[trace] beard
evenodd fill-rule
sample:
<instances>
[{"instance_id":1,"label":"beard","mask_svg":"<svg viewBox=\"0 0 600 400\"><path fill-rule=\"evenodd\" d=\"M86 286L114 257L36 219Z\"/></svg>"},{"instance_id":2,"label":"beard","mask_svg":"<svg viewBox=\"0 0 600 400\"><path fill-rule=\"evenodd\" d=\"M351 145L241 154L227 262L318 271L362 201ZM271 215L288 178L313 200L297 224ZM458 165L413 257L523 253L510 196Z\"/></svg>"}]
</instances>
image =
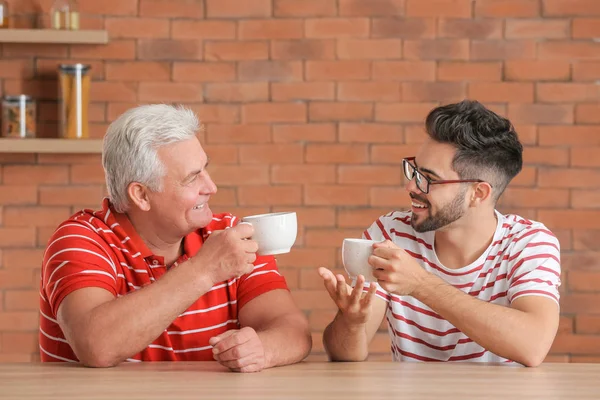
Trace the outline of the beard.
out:
<instances>
[{"instance_id":1,"label":"beard","mask_svg":"<svg viewBox=\"0 0 600 400\"><path fill-rule=\"evenodd\" d=\"M444 227L454 222L463 216L465 212L464 208L466 188L464 190L460 191L455 198L445 205L433 215L431 211L431 206L429 202L411 194L411 198L417 199L428 206L428 216L418 222L415 213L412 214L411 221L412 228L417 232L422 233L430 231L434 231Z\"/></svg>"}]
</instances>

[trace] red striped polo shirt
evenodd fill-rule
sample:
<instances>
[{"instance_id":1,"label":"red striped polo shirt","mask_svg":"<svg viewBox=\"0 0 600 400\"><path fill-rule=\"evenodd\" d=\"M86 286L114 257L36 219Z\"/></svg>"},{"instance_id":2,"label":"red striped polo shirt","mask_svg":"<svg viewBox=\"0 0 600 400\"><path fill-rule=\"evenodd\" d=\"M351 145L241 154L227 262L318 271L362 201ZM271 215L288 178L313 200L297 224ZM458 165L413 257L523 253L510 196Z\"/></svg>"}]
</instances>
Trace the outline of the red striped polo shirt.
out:
<instances>
[{"instance_id":1,"label":"red striped polo shirt","mask_svg":"<svg viewBox=\"0 0 600 400\"><path fill-rule=\"evenodd\" d=\"M41 360L77 362L77 358L67 341L56 319L56 313L63 299L75 290L87 287L100 287L110 292L117 298L152 284L167 272L163 257L153 255L136 232L126 215L115 213L105 198L102 211L84 210L74 215L59 226L51 238L43 258L40 297L40 325L39 336ZM208 339L231 329L239 329L238 312L249 300L274 289L288 289L284 277L279 273L274 256L258 256L251 273L215 285L172 322L160 336L141 352L132 356L128 361L205 361L214 359ZM226 229L237 224L237 218L229 214L213 215L213 220L207 227L191 233L184 238L184 253L177 261L173 267L195 255L212 231Z\"/></svg>"},{"instance_id":2,"label":"red striped polo shirt","mask_svg":"<svg viewBox=\"0 0 600 400\"><path fill-rule=\"evenodd\" d=\"M525 296L541 296L559 302L560 270L560 251L558 239L541 223L524 219L515 215L503 215L496 212L498 222L492 243L475 262L459 269L447 269L437 257L434 246L434 232L417 233L411 226L411 213L393 212L378 219L363 234L364 238L381 241L387 239L404 249L427 271L436 275L460 290L483 301L508 307L515 299ZM472 340L422 302L410 296L398 296L378 287L377 295L388 303L386 314L394 361L454 361L511 362L487 350Z\"/></svg>"}]
</instances>

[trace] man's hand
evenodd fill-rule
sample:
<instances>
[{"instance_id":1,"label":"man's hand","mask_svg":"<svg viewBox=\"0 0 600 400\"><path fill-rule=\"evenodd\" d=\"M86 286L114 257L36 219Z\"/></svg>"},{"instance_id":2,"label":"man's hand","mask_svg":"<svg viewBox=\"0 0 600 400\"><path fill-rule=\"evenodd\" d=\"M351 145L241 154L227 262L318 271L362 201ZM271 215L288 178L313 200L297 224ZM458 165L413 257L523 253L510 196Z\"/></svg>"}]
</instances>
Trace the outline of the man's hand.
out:
<instances>
[{"instance_id":1,"label":"man's hand","mask_svg":"<svg viewBox=\"0 0 600 400\"><path fill-rule=\"evenodd\" d=\"M374 244L374 250L369 259L369 263L373 268L373 276L378 279L379 285L389 292L399 295L410 295L422 285L423 285L429 275L410 255L390 241L388 240L384 242Z\"/></svg>"},{"instance_id":2,"label":"man's hand","mask_svg":"<svg viewBox=\"0 0 600 400\"><path fill-rule=\"evenodd\" d=\"M373 296L376 291L376 284L371 282L368 292L363 295L363 287L365 279L362 275L358 275L356 284L354 288L346 284L344 277L340 275L335 276L330 270L320 267L318 271L330 296L334 301L348 325L355 326L361 326L366 324L369 319L371 308L371 304Z\"/></svg>"},{"instance_id":3,"label":"man's hand","mask_svg":"<svg viewBox=\"0 0 600 400\"><path fill-rule=\"evenodd\" d=\"M213 356L220 364L235 372L260 372L266 365L265 353L262 342L254 329L250 327L245 327L239 330L230 330L220 335L213 337L209 340L209 344L213 347Z\"/></svg>"},{"instance_id":4,"label":"man's hand","mask_svg":"<svg viewBox=\"0 0 600 400\"><path fill-rule=\"evenodd\" d=\"M234 227L220 231L216 231L211 234L192 261L206 274L213 284L225 281L229 279L241 276L252 271L258 248L258 244L250 238L254 232L252 225L245 223L241 223Z\"/></svg>"}]
</instances>

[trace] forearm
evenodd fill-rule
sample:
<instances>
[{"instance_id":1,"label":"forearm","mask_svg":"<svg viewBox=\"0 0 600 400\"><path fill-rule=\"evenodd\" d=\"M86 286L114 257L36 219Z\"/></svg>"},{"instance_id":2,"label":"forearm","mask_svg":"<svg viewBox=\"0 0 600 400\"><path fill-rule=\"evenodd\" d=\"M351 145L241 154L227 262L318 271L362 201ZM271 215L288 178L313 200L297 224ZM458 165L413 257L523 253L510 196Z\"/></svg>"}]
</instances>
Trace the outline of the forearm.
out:
<instances>
[{"instance_id":1,"label":"forearm","mask_svg":"<svg viewBox=\"0 0 600 400\"><path fill-rule=\"evenodd\" d=\"M266 326L256 330L264 348L265 356L266 368L291 364L303 360L310 352L312 345L312 340L306 319L301 313L288 316L282 317L276 319Z\"/></svg>"},{"instance_id":2,"label":"forearm","mask_svg":"<svg viewBox=\"0 0 600 400\"><path fill-rule=\"evenodd\" d=\"M189 263L182 263L176 268L168 272L160 279L154 283L132 293L104 303L96 307L78 322L74 350L83 363L90 366L113 366L138 353L144 349L154 340L182 313L213 285L208 281L190 279L191 269Z\"/></svg>"},{"instance_id":3,"label":"forearm","mask_svg":"<svg viewBox=\"0 0 600 400\"><path fill-rule=\"evenodd\" d=\"M416 291L412 295L452 324L471 339L489 351L506 358L528 366L535 366L542 362L549 346L545 340L540 339L546 335L547 325L535 316L519 310L482 301L460 291L434 275L429 275L423 285Z\"/></svg>"},{"instance_id":4,"label":"forearm","mask_svg":"<svg viewBox=\"0 0 600 400\"><path fill-rule=\"evenodd\" d=\"M333 361L363 361L367 359L369 352L368 350L369 340L366 328L366 325L355 326L347 324L342 314L338 311L337 315L331 323L326 327L323 337L323 341L325 349L329 357Z\"/></svg>"}]
</instances>

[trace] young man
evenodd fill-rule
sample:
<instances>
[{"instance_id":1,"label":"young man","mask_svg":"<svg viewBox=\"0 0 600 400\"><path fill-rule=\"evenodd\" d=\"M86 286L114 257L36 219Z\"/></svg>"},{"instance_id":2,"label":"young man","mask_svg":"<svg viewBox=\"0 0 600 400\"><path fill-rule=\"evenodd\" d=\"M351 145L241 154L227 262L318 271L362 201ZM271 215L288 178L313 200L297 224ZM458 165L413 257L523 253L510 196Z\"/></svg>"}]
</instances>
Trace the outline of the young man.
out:
<instances>
[{"instance_id":1,"label":"young man","mask_svg":"<svg viewBox=\"0 0 600 400\"><path fill-rule=\"evenodd\" d=\"M251 224L237 224L237 218L229 214L213 215L207 202L217 189L206 170L208 159L196 135L200 128L197 117L191 111L166 105L148 105L129 110L110 125L104 140L103 162L110 199L105 199L101 211L83 210L60 225L49 242L42 265L40 334L41 361L79 361L87 366L106 367L125 361L215 360L234 371L253 372L302 360L310 351L311 339L306 318L294 303L273 257L256 257L257 243L249 239L253 232Z\"/></svg>"},{"instance_id":2,"label":"young man","mask_svg":"<svg viewBox=\"0 0 600 400\"><path fill-rule=\"evenodd\" d=\"M364 238L378 241L369 260L376 282L368 283L359 275L353 290L342 277L324 268L319 269L327 290L339 308L336 318L324 331L324 345L332 360L360 361L367 358L369 345L383 318L387 319L394 360L444 361L513 362L535 367L544 360L557 332L559 317L560 254L558 240L543 224L513 215L503 215L494 209L498 199L510 181L522 169L522 147L510 122L473 100L432 109L426 120L427 139L416 156L403 159L403 170L408 180L407 191L412 200L411 212L394 212L381 217L364 232Z\"/></svg>"}]
</instances>

